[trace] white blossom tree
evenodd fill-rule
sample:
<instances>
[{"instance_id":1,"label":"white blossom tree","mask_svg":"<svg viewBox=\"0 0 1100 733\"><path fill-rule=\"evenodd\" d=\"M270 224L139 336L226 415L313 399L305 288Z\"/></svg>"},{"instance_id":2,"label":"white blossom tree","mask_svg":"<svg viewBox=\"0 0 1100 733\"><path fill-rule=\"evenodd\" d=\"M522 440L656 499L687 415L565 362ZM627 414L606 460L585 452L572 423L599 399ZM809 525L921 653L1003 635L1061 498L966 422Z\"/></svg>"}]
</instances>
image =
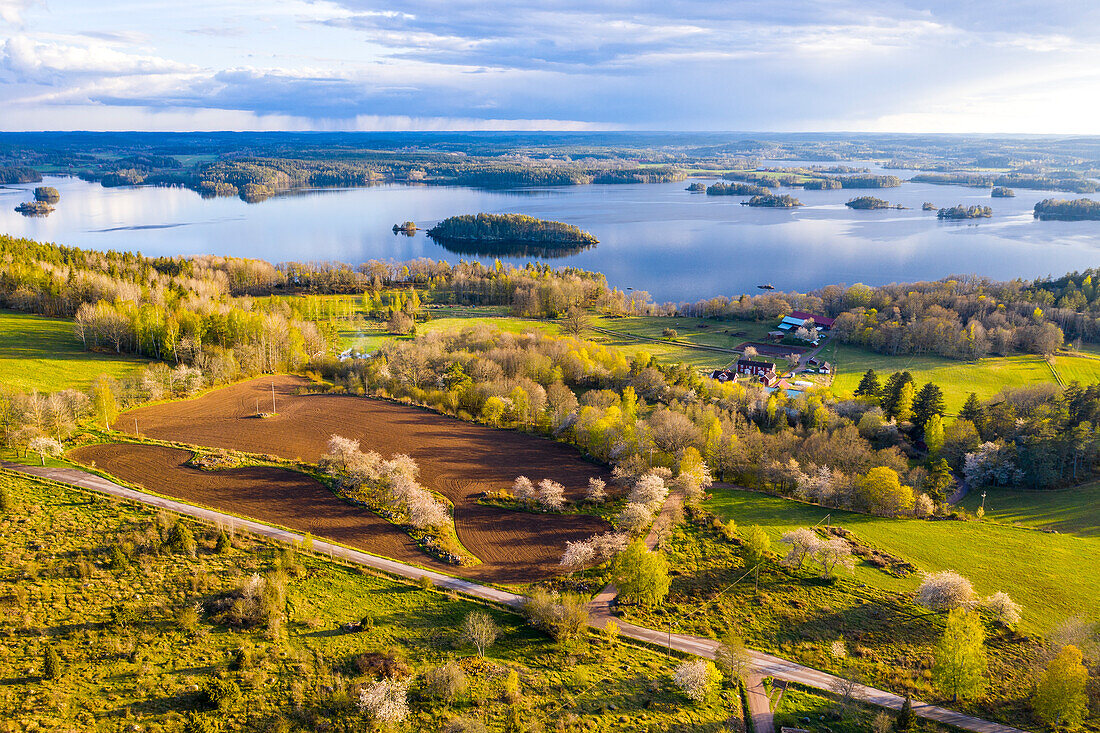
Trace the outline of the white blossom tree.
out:
<instances>
[{"instance_id":1,"label":"white blossom tree","mask_svg":"<svg viewBox=\"0 0 1100 733\"><path fill-rule=\"evenodd\" d=\"M954 571L944 571L933 574L925 574L921 584L916 594L916 603L930 609L940 611L973 606L976 596L973 587L969 580Z\"/></svg>"},{"instance_id":2,"label":"white blossom tree","mask_svg":"<svg viewBox=\"0 0 1100 733\"><path fill-rule=\"evenodd\" d=\"M632 535L648 526L653 522L653 514L645 504L633 503L627 503L624 508L616 518L616 526L621 530Z\"/></svg>"},{"instance_id":3,"label":"white blossom tree","mask_svg":"<svg viewBox=\"0 0 1100 733\"><path fill-rule=\"evenodd\" d=\"M59 457L63 452L63 446L58 440L45 436L38 436L31 439L28 444L28 450L39 454L41 458L43 467L47 457Z\"/></svg>"},{"instance_id":4,"label":"white blossom tree","mask_svg":"<svg viewBox=\"0 0 1100 733\"><path fill-rule=\"evenodd\" d=\"M538 496L534 485L528 477L520 475L514 481L512 487L513 496L519 501L528 502L533 500Z\"/></svg>"},{"instance_id":5,"label":"white blossom tree","mask_svg":"<svg viewBox=\"0 0 1100 733\"><path fill-rule=\"evenodd\" d=\"M592 564L597 556L596 549L591 538L587 540L567 542L565 551L558 565L570 572L579 570Z\"/></svg>"},{"instance_id":6,"label":"white blossom tree","mask_svg":"<svg viewBox=\"0 0 1100 733\"><path fill-rule=\"evenodd\" d=\"M550 479L544 479L538 483L538 500L541 505L548 510L555 511L561 511L565 505L564 485Z\"/></svg>"},{"instance_id":7,"label":"white blossom tree","mask_svg":"<svg viewBox=\"0 0 1100 733\"><path fill-rule=\"evenodd\" d=\"M982 605L994 615L998 622L1007 627L1014 627L1021 619L1021 606L1013 601L1009 595L1001 590L985 598Z\"/></svg>"},{"instance_id":8,"label":"white blossom tree","mask_svg":"<svg viewBox=\"0 0 1100 733\"><path fill-rule=\"evenodd\" d=\"M668 489L663 478L656 474L651 472L640 477L632 489L627 499L628 503L642 504L648 507L651 512L658 510L668 496Z\"/></svg>"},{"instance_id":9,"label":"white blossom tree","mask_svg":"<svg viewBox=\"0 0 1100 733\"><path fill-rule=\"evenodd\" d=\"M822 544L822 539L810 528L800 528L783 534L781 541L791 546L784 560L785 564L797 568L801 568L807 558L812 558Z\"/></svg>"},{"instance_id":10,"label":"white blossom tree","mask_svg":"<svg viewBox=\"0 0 1100 733\"><path fill-rule=\"evenodd\" d=\"M605 500L607 495L606 490L606 482L599 478L593 477L589 479L586 495L587 500L594 503L599 503Z\"/></svg>"},{"instance_id":11,"label":"white blossom tree","mask_svg":"<svg viewBox=\"0 0 1100 733\"><path fill-rule=\"evenodd\" d=\"M683 662L678 666L673 675L673 681L690 699L698 703L705 701L710 693L721 681L721 674L710 660L696 659Z\"/></svg>"},{"instance_id":12,"label":"white blossom tree","mask_svg":"<svg viewBox=\"0 0 1100 733\"><path fill-rule=\"evenodd\" d=\"M834 570L838 568L843 568L849 572L854 572L856 563L849 544L843 538L835 538L820 542L814 551L814 559L822 566L822 578L831 578Z\"/></svg>"},{"instance_id":13,"label":"white blossom tree","mask_svg":"<svg viewBox=\"0 0 1100 733\"><path fill-rule=\"evenodd\" d=\"M410 681L398 679L383 679L363 687L360 693L359 706L361 711L368 717L381 723L400 723L410 714L407 697Z\"/></svg>"}]
</instances>

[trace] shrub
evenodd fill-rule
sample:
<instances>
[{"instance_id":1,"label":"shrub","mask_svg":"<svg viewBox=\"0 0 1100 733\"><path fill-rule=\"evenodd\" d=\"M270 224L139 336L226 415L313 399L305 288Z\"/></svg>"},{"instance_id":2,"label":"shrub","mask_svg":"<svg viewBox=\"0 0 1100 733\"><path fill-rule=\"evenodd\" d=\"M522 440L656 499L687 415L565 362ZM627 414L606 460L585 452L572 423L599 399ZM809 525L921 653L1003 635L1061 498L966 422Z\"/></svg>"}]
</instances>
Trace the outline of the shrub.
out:
<instances>
[{"instance_id":1,"label":"shrub","mask_svg":"<svg viewBox=\"0 0 1100 733\"><path fill-rule=\"evenodd\" d=\"M215 546L215 552L218 554L228 554L232 549L232 544L228 535L223 529L218 535Z\"/></svg>"},{"instance_id":2,"label":"shrub","mask_svg":"<svg viewBox=\"0 0 1100 733\"><path fill-rule=\"evenodd\" d=\"M219 677L211 677L206 680L200 688L199 697L200 701L204 706L212 709L223 710L232 706L241 697L241 691L237 683L231 679Z\"/></svg>"},{"instance_id":3,"label":"shrub","mask_svg":"<svg viewBox=\"0 0 1100 733\"><path fill-rule=\"evenodd\" d=\"M1013 601L1008 595L1002 591L998 591L985 599L983 606L992 613L998 622L1007 627L1014 627L1020 620L1020 614L1021 606Z\"/></svg>"},{"instance_id":4,"label":"shrub","mask_svg":"<svg viewBox=\"0 0 1100 733\"><path fill-rule=\"evenodd\" d=\"M441 666L430 669L425 675L424 680L423 690L428 696L448 702L453 702L465 694L468 687L467 676L460 666L452 660Z\"/></svg>"},{"instance_id":5,"label":"shrub","mask_svg":"<svg viewBox=\"0 0 1100 733\"><path fill-rule=\"evenodd\" d=\"M407 696L409 684L409 680L393 680L385 679L361 688L359 699L359 707L366 716L381 723L400 723L409 715Z\"/></svg>"},{"instance_id":6,"label":"shrub","mask_svg":"<svg viewBox=\"0 0 1100 733\"><path fill-rule=\"evenodd\" d=\"M199 615L197 609L192 605L186 605L178 610L175 617L176 626L182 631L186 633L192 633L197 630L199 623Z\"/></svg>"},{"instance_id":7,"label":"shrub","mask_svg":"<svg viewBox=\"0 0 1100 733\"><path fill-rule=\"evenodd\" d=\"M357 655L353 661L354 666L360 675L367 675L379 678L397 679L409 676L410 669L407 663L399 651L394 648L385 652L367 652Z\"/></svg>"},{"instance_id":8,"label":"shrub","mask_svg":"<svg viewBox=\"0 0 1100 733\"><path fill-rule=\"evenodd\" d=\"M14 503L8 487L0 484L0 513L9 513L13 508Z\"/></svg>"},{"instance_id":9,"label":"shrub","mask_svg":"<svg viewBox=\"0 0 1100 733\"><path fill-rule=\"evenodd\" d=\"M122 572L129 568L129 559L119 544L113 544L108 551L108 567L115 572Z\"/></svg>"},{"instance_id":10,"label":"shrub","mask_svg":"<svg viewBox=\"0 0 1100 733\"><path fill-rule=\"evenodd\" d=\"M187 525L181 521L177 520L169 529L167 535L165 543L172 551L179 552L194 556L196 549L196 543L193 534Z\"/></svg>"}]
</instances>

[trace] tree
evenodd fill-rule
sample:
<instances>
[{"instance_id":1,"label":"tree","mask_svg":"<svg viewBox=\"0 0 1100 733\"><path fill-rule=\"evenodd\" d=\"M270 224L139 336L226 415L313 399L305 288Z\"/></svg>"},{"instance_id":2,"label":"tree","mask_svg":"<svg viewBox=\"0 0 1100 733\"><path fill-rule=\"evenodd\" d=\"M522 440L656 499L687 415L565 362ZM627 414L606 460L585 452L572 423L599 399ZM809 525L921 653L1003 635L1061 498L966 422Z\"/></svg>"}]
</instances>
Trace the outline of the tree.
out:
<instances>
[{"instance_id":1,"label":"tree","mask_svg":"<svg viewBox=\"0 0 1100 733\"><path fill-rule=\"evenodd\" d=\"M935 660L932 677L941 691L951 696L954 703L960 698L967 699L975 696L983 689L986 666L986 655L984 647L985 633L977 614L960 608L949 611L944 632L934 651Z\"/></svg>"},{"instance_id":2,"label":"tree","mask_svg":"<svg viewBox=\"0 0 1100 733\"><path fill-rule=\"evenodd\" d=\"M712 690L721 683L722 676L713 663L708 660L697 659L684 662L677 667L673 677L674 683L694 702L700 703L706 700Z\"/></svg>"},{"instance_id":3,"label":"tree","mask_svg":"<svg viewBox=\"0 0 1100 733\"><path fill-rule=\"evenodd\" d=\"M616 517L615 522L617 528L632 535L638 533L653 522L653 514L646 505L638 503L628 502Z\"/></svg>"},{"instance_id":4,"label":"tree","mask_svg":"<svg viewBox=\"0 0 1100 733\"><path fill-rule=\"evenodd\" d=\"M924 425L924 441L930 457L936 457L942 449L944 444L944 425L942 416L938 414L933 414Z\"/></svg>"},{"instance_id":5,"label":"tree","mask_svg":"<svg viewBox=\"0 0 1100 733\"><path fill-rule=\"evenodd\" d=\"M931 382L927 382L916 394L912 402L913 422L919 427L924 428L933 415L943 416L946 408L942 388Z\"/></svg>"},{"instance_id":6,"label":"tree","mask_svg":"<svg viewBox=\"0 0 1100 733\"><path fill-rule=\"evenodd\" d=\"M785 544L790 545L790 549L784 561L788 565L801 568L807 558L811 557L823 541L811 528L800 528L783 534L781 541Z\"/></svg>"},{"instance_id":7,"label":"tree","mask_svg":"<svg viewBox=\"0 0 1100 733\"><path fill-rule=\"evenodd\" d=\"M743 681L751 667L751 657L741 637L731 630L722 639L715 650L715 663L724 675L729 679L737 681Z\"/></svg>"},{"instance_id":8,"label":"tree","mask_svg":"<svg viewBox=\"0 0 1100 733\"><path fill-rule=\"evenodd\" d=\"M831 578L835 567L843 567L849 572L855 572L855 559L852 554L851 547L847 541L838 537L829 540L820 542L814 550L814 558L822 566L822 578L827 579Z\"/></svg>"},{"instance_id":9,"label":"tree","mask_svg":"<svg viewBox=\"0 0 1100 733\"><path fill-rule=\"evenodd\" d=\"M918 589L915 600L918 604L935 611L950 610L967 607L973 604L976 597L973 587L969 580L954 571L944 571L933 574L925 574L921 584Z\"/></svg>"},{"instance_id":10,"label":"tree","mask_svg":"<svg viewBox=\"0 0 1100 733\"><path fill-rule=\"evenodd\" d=\"M953 492L955 481L947 461L942 458L932 465L925 483L926 492L937 502L945 502L949 492Z\"/></svg>"},{"instance_id":11,"label":"tree","mask_svg":"<svg viewBox=\"0 0 1100 733\"><path fill-rule=\"evenodd\" d=\"M985 411L977 397L976 393L971 392L959 412L957 417L970 421L974 426L979 427L983 425L985 417Z\"/></svg>"},{"instance_id":12,"label":"tree","mask_svg":"<svg viewBox=\"0 0 1100 733\"><path fill-rule=\"evenodd\" d=\"M915 397L915 388L912 381L908 381L901 385L894 403L893 416L898 422L903 422L913 419L912 407Z\"/></svg>"},{"instance_id":13,"label":"tree","mask_svg":"<svg viewBox=\"0 0 1100 733\"><path fill-rule=\"evenodd\" d=\"M590 318L588 314L584 309L577 306L572 306L567 311L561 323L563 331L568 334L579 338L590 326Z\"/></svg>"},{"instance_id":14,"label":"tree","mask_svg":"<svg viewBox=\"0 0 1100 733\"><path fill-rule=\"evenodd\" d=\"M914 497L912 488L901 484L898 472L888 467L880 466L871 469L855 482L855 499L864 510L881 515L895 516L909 511L913 507Z\"/></svg>"},{"instance_id":15,"label":"tree","mask_svg":"<svg viewBox=\"0 0 1100 733\"><path fill-rule=\"evenodd\" d=\"M770 549L770 539L765 530L760 525L752 525L742 532L743 546L742 553L746 568L754 571L755 589L759 590L759 575L760 567L766 562Z\"/></svg>"},{"instance_id":16,"label":"tree","mask_svg":"<svg viewBox=\"0 0 1100 733\"><path fill-rule=\"evenodd\" d=\"M902 733L911 729L916 722L916 717L912 710L911 696L906 694L901 710L895 722L895 726L896 730Z\"/></svg>"},{"instance_id":17,"label":"tree","mask_svg":"<svg viewBox=\"0 0 1100 733\"><path fill-rule=\"evenodd\" d=\"M62 673L62 663L60 657L52 645L48 643L44 645L43 655L42 678L48 680L53 680L59 678Z\"/></svg>"},{"instance_id":18,"label":"tree","mask_svg":"<svg viewBox=\"0 0 1100 733\"><path fill-rule=\"evenodd\" d=\"M106 430L110 430L110 424L118 414L118 408L111 382L107 376L101 375L95 382L93 386L93 403L95 414L103 424Z\"/></svg>"},{"instance_id":19,"label":"tree","mask_svg":"<svg viewBox=\"0 0 1100 733\"><path fill-rule=\"evenodd\" d=\"M1009 595L1002 591L998 591L985 599L982 604L988 611L992 613L998 622L1007 627L1014 627L1020 620L1021 606L1013 601Z\"/></svg>"},{"instance_id":20,"label":"tree","mask_svg":"<svg viewBox=\"0 0 1100 733\"><path fill-rule=\"evenodd\" d=\"M607 495L606 490L606 482L600 478L592 477L589 480L586 492L586 500L593 503L600 503L604 501Z\"/></svg>"},{"instance_id":21,"label":"tree","mask_svg":"<svg viewBox=\"0 0 1100 733\"><path fill-rule=\"evenodd\" d=\"M903 372L896 372L890 375L880 392L880 403L883 410L887 417L896 417L898 413L897 407L902 388L906 384L912 384L913 378L909 372L905 371Z\"/></svg>"},{"instance_id":22,"label":"tree","mask_svg":"<svg viewBox=\"0 0 1100 733\"><path fill-rule=\"evenodd\" d=\"M873 369L868 369L863 375L857 388L854 393L856 397L865 397L876 398L880 395L881 387L878 377Z\"/></svg>"},{"instance_id":23,"label":"tree","mask_svg":"<svg viewBox=\"0 0 1100 733\"><path fill-rule=\"evenodd\" d=\"M452 660L444 665L430 669L425 675L424 682L424 688L429 696L449 702L453 701L465 693L468 686L467 677L461 666Z\"/></svg>"},{"instance_id":24,"label":"tree","mask_svg":"<svg viewBox=\"0 0 1100 733\"><path fill-rule=\"evenodd\" d=\"M1039 717L1054 727L1064 723L1067 727L1074 727L1080 723L1088 713L1088 698L1086 691L1088 680L1088 669L1084 666L1082 653L1076 646L1066 645L1049 663L1038 679L1032 706Z\"/></svg>"},{"instance_id":25,"label":"tree","mask_svg":"<svg viewBox=\"0 0 1100 733\"><path fill-rule=\"evenodd\" d=\"M668 572L668 562L662 554L649 550L641 539L636 539L629 544L626 549L617 556L612 565L612 573L621 597L645 607L651 607L661 602L667 594L671 583L671 579Z\"/></svg>"},{"instance_id":26,"label":"tree","mask_svg":"<svg viewBox=\"0 0 1100 733\"><path fill-rule=\"evenodd\" d=\"M465 617L462 637L476 648L479 656L483 657L486 649L492 646L499 634L499 629L488 614L483 612L472 612Z\"/></svg>"},{"instance_id":27,"label":"tree","mask_svg":"<svg viewBox=\"0 0 1100 733\"><path fill-rule=\"evenodd\" d=\"M544 479L538 483L538 500L547 510L554 511L561 511L565 506L564 486L558 482L548 479Z\"/></svg>"},{"instance_id":28,"label":"tree","mask_svg":"<svg viewBox=\"0 0 1100 733\"><path fill-rule=\"evenodd\" d=\"M61 443L55 439L43 436L32 438L28 445L29 450L40 455L42 466L45 466L46 457L59 457L63 452L63 447Z\"/></svg>"}]
</instances>

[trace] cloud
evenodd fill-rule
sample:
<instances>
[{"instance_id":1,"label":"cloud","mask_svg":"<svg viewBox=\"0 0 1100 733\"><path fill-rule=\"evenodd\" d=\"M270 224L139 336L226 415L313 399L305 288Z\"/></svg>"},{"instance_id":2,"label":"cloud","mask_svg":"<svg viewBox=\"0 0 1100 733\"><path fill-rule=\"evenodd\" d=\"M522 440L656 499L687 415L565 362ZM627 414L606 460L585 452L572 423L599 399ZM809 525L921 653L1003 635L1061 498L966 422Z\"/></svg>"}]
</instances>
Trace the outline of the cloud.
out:
<instances>
[{"instance_id":1,"label":"cloud","mask_svg":"<svg viewBox=\"0 0 1100 733\"><path fill-rule=\"evenodd\" d=\"M60 84L77 78L138 75L146 76L181 72L191 67L153 56L126 53L103 43L90 43L81 45L35 40L25 36L15 36L6 40L0 50L0 70L17 83Z\"/></svg>"},{"instance_id":2,"label":"cloud","mask_svg":"<svg viewBox=\"0 0 1100 733\"><path fill-rule=\"evenodd\" d=\"M23 15L27 9L36 4L36 0L0 0L0 21L18 27L23 25Z\"/></svg>"}]
</instances>

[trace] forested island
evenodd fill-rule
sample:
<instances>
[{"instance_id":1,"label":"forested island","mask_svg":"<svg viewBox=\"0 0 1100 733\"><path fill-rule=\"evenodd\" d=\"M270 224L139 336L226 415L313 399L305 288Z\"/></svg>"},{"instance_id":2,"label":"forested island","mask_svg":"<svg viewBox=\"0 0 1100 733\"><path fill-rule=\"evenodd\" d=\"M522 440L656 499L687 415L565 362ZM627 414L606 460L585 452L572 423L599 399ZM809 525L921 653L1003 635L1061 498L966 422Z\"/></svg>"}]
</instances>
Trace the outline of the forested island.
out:
<instances>
[{"instance_id":1,"label":"forested island","mask_svg":"<svg viewBox=\"0 0 1100 733\"><path fill-rule=\"evenodd\" d=\"M49 204L57 203L60 199L60 194L56 188L47 186L41 186L34 189L34 196L36 201L40 202L51 203Z\"/></svg>"},{"instance_id":2,"label":"forested island","mask_svg":"<svg viewBox=\"0 0 1100 733\"><path fill-rule=\"evenodd\" d=\"M1086 198L1074 199L1076 200L1054 199L1046 199L1037 203L1034 208L1034 217L1041 220L1064 220L1069 221L1092 220L1100 220L1100 202Z\"/></svg>"},{"instance_id":3,"label":"forested island","mask_svg":"<svg viewBox=\"0 0 1100 733\"><path fill-rule=\"evenodd\" d=\"M767 194L767 195L755 195L746 202L742 202L742 205L753 207L786 208L792 208L802 206L802 202L795 198L789 195L781 195Z\"/></svg>"},{"instance_id":4,"label":"forested island","mask_svg":"<svg viewBox=\"0 0 1100 733\"><path fill-rule=\"evenodd\" d=\"M1016 196L1014 189L1004 187L994 187L991 192L991 197L996 198L1011 198Z\"/></svg>"},{"instance_id":5,"label":"forested island","mask_svg":"<svg viewBox=\"0 0 1100 733\"><path fill-rule=\"evenodd\" d=\"M699 182L694 182L689 185L685 190L694 193L699 193L707 191L707 185L703 183Z\"/></svg>"},{"instance_id":6,"label":"forested island","mask_svg":"<svg viewBox=\"0 0 1100 733\"><path fill-rule=\"evenodd\" d=\"M991 175L962 171L954 172L920 173L909 179L914 182L947 185L961 185L979 188L990 187L1004 187L1013 186L1025 189L1050 190L1064 190L1079 193L1091 193L1098 190L1097 184L1075 172L1063 171L1046 175L1038 175L1026 173L1008 173Z\"/></svg>"},{"instance_id":7,"label":"forested island","mask_svg":"<svg viewBox=\"0 0 1100 733\"><path fill-rule=\"evenodd\" d=\"M927 211L937 211L938 207L934 203L930 202L924 202L922 205L922 210Z\"/></svg>"},{"instance_id":8,"label":"forested island","mask_svg":"<svg viewBox=\"0 0 1100 733\"><path fill-rule=\"evenodd\" d=\"M745 196L765 196L771 193L769 189L765 187L752 184L739 182L727 183L718 182L705 188L707 196L728 196L732 195Z\"/></svg>"},{"instance_id":9,"label":"forested island","mask_svg":"<svg viewBox=\"0 0 1100 733\"><path fill-rule=\"evenodd\" d=\"M43 179L40 174L33 168L21 166L0 166L0 184L15 184L39 182Z\"/></svg>"},{"instance_id":10,"label":"forested island","mask_svg":"<svg viewBox=\"0 0 1100 733\"><path fill-rule=\"evenodd\" d=\"M905 207L899 204L892 204L885 200L870 196L861 196L849 200L845 205L850 208L861 210L892 209L904 209Z\"/></svg>"},{"instance_id":11,"label":"forested island","mask_svg":"<svg viewBox=\"0 0 1100 733\"><path fill-rule=\"evenodd\" d=\"M54 207L49 203L42 201L31 201L19 204L15 208L16 212L29 216L44 216L54 211Z\"/></svg>"},{"instance_id":12,"label":"forested island","mask_svg":"<svg viewBox=\"0 0 1100 733\"><path fill-rule=\"evenodd\" d=\"M990 218L993 214L991 207L978 205L970 206L957 205L949 208L940 208L937 215L940 220L963 220L983 218Z\"/></svg>"},{"instance_id":13,"label":"forested island","mask_svg":"<svg viewBox=\"0 0 1100 733\"><path fill-rule=\"evenodd\" d=\"M492 214L480 213L476 215L464 215L449 217L427 231L428 236L437 241L483 245L510 244L522 244L553 248L558 246L571 248L595 245L599 242L593 235L574 226L560 222L543 220L519 214Z\"/></svg>"},{"instance_id":14,"label":"forested island","mask_svg":"<svg viewBox=\"0 0 1100 733\"><path fill-rule=\"evenodd\" d=\"M402 233L411 236L420 228L413 221L406 221L401 224L397 224L393 225L392 230L395 234Z\"/></svg>"}]
</instances>

